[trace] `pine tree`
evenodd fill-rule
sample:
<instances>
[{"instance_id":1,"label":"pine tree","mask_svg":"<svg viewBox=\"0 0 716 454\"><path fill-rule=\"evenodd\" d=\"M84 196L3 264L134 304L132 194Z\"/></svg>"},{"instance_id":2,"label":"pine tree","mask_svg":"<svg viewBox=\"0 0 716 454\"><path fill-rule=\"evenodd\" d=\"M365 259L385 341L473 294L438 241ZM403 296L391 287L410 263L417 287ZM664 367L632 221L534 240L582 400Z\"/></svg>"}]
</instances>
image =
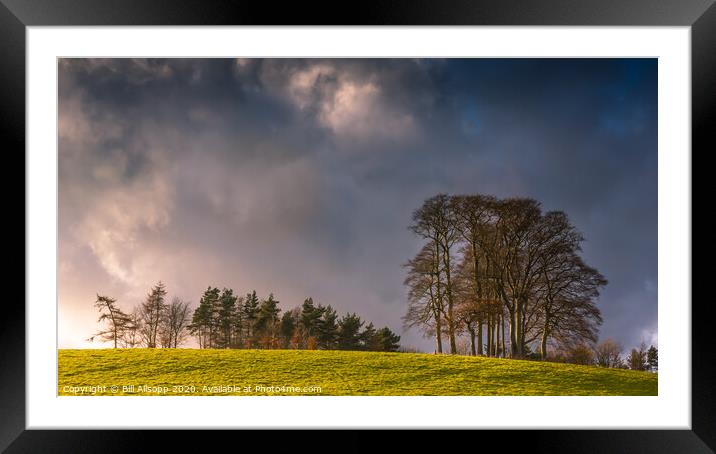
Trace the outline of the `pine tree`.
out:
<instances>
[{"instance_id":1,"label":"pine tree","mask_svg":"<svg viewBox=\"0 0 716 454\"><path fill-rule=\"evenodd\" d=\"M399 347L400 336L395 334L387 327L384 327L377 331L374 337L374 345L377 351L392 352L397 351Z\"/></svg>"},{"instance_id":2,"label":"pine tree","mask_svg":"<svg viewBox=\"0 0 716 454\"><path fill-rule=\"evenodd\" d=\"M281 342L282 348L289 348L295 332L296 330L296 324L293 312L292 311L288 311L283 314L281 319L280 328L280 332Z\"/></svg>"},{"instance_id":3,"label":"pine tree","mask_svg":"<svg viewBox=\"0 0 716 454\"><path fill-rule=\"evenodd\" d=\"M647 352L647 360L648 370L655 372L658 371L658 351L656 347L651 345Z\"/></svg>"},{"instance_id":4,"label":"pine tree","mask_svg":"<svg viewBox=\"0 0 716 454\"><path fill-rule=\"evenodd\" d=\"M355 313L352 314L348 313L339 320L338 325L338 348L344 350L356 350L360 349L360 330L364 323Z\"/></svg>"},{"instance_id":5,"label":"pine tree","mask_svg":"<svg viewBox=\"0 0 716 454\"><path fill-rule=\"evenodd\" d=\"M244 339L245 335L244 326L244 319L243 308L245 300L243 297L238 297L235 306L236 308L233 321L232 333L233 343L232 348L244 348Z\"/></svg>"},{"instance_id":6,"label":"pine tree","mask_svg":"<svg viewBox=\"0 0 716 454\"><path fill-rule=\"evenodd\" d=\"M208 331L208 327L210 320L210 311L208 306L205 302L205 298L201 298L199 306L195 310L192 317L192 321L189 328L191 333L196 336L199 343L199 348L208 348L207 341Z\"/></svg>"},{"instance_id":7,"label":"pine tree","mask_svg":"<svg viewBox=\"0 0 716 454\"><path fill-rule=\"evenodd\" d=\"M372 322L365 326L365 327L359 336L362 350L375 350L375 339L376 331Z\"/></svg>"},{"instance_id":8,"label":"pine tree","mask_svg":"<svg viewBox=\"0 0 716 454\"><path fill-rule=\"evenodd\" d=\"M216 340L216 329L218 314L219 289L209 286L203 295L198 306L193 315L192 322L190 329L193 334L197 336L201 348L214 348Z\"/></svg>"},{"instance_id":9,"label":"pine tree","mask_svg":"<svg viewBox=\"0 0 716 454\"><path fill-rule=\"evenodd\" d=\"M309 297L303 303L300 317L300 324L305 338L317 336L321 317L322 315L322 308L314 305L313 299Z\"/></svg>"},{"instance_id":10,"label":"pine tree","mask_svg":"<svg viewBox=\"0 0 716 454\"><path fill-rule=\"evenodd\" d=\"M218 323L217 348L231 348L233 339L232 336L233 327L235 323L237 297L233 295L233 290L231 289L224 288L219 298L217 325Z\"/></svg>"},{"instance_id":11,"label":"pine tree","mask_svg":"<svg viewBox=\"0 0 716 454\"><path fill-rule=\"evenodd\" d=\"M277 306L279 302L275 300L273 294L270 294L268 298L262 301L259 307L255 325L256 334L265 348L270 348L274 345L276 338L276 326L278 322L278 315L280 310Z\"/></svg>"},{"instance_id":12,"label":"pine tree","mask_svg":"<svg viewBox=\"0 0 716 454\"><path fill-rule=\"evenodd\" d=\"M337 344L338 336L337 315L336 311L329 305L326 307L319 307L319 309L322 313L322 317L319 319L317 340L319 348L326 349L335 349Z\"/></svg>"},{"instance_id":13,"label":"pine tree","mask_svg":"<svg viewBox=\"0 0 716 454\"><path fill-rule=\"evenodd\" d=\"M254 328L258 314L259 299L258 298L255 290L246 295L246 299L242 308L242 315L245 332L245 343L247 347L251 347L256 343Z\"/></svg>"}]
</instances>

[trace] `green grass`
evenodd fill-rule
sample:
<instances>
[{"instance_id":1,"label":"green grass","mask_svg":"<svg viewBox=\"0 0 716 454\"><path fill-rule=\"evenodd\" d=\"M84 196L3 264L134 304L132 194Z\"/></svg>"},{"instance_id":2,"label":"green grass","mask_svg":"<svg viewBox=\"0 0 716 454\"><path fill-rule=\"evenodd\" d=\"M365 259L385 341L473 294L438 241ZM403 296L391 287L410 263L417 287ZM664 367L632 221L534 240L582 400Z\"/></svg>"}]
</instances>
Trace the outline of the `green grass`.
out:
<instances>
[{"instance_id":1,"label":"green grass","mask_svg":"<svg viewBox=\"0 0 716 454\"><path fill-rule=\"evenodd\" d=\"M158 395L264 395L268 394L337 395L657 395L657 374L644 372L531 361L428 354L330 351L255 350L140 349L95 350L59 350L59 382L58 391L60 395ZM106 386L93 391L74 392L67 387ZM320 387L320 392L316 389L287 390L276 389L272 392L269 387ZM230 392L227 388L212 391L203 386L228 386L239 387ZM141 385L166 388L152 388L143 392L138 389ZM135 384L134 392L121 388Z\"/></svg>"}]
</instances>

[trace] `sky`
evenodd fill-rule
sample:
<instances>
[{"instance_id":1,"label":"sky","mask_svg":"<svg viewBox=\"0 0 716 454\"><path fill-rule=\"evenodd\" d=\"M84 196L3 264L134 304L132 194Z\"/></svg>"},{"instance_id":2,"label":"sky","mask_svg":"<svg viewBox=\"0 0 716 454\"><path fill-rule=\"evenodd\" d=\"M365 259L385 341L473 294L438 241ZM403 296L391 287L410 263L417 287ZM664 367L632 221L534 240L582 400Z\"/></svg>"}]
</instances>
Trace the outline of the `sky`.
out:
<instances>
[{"instance_id":1,"label":"sky","mask_svg":"<svg viewBox=\"0 0 716 454\"><path fill-rule=\"evenodd\" d=\"M351 312L401 335L401 346L432 352L434 343L416 330L403 331L401 319L407 306L403 264L418 252L422 242L408 230L412 212L432 195L477 193L538 199L546 210L563 210L584 236L583 258L609 280L598 301L604 320L599 336L614 338L626 347L657 342L657 59L233 59L59 59L59 69L59 298L58 343L60 348L91 348L108 346L84 340L97 330L96 294L110 295L127 311L138 305L155 282L164 281L169 293L197 305L203 291L210 285L244 294L253 289L263 298L272 292L284 310L300 305L307 296L342 313Z\"/></svg>"}]
</instances>

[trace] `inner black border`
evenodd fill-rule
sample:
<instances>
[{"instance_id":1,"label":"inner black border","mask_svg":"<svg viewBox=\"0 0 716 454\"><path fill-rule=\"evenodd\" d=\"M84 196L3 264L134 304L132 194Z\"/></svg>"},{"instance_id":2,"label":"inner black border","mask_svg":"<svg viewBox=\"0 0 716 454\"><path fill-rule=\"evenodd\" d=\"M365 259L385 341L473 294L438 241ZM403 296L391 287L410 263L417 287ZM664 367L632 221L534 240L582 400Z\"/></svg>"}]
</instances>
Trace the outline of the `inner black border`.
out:
<instances>
[{"instance_id":1,"label":"inner black border","mask_svg":"<svg viewBox=\"0 0 716 454\"><path fill-rule=\"evenodd\" d=\"M702 155L716 148L711 132L716 125L716 7L713 0L415 0L391 0L355 2L299 2L206 0L0 0L0 126L6 175L21 175L25 191L25 34L27 26L110 25L128 26L143 25L437 25L627 26L691 26L692 47L692 159L698 149ZM361 452L378 448L410 450L437 443L440 450L528 449L532 451L567 452L641 452L645 453L680 452L714 452L716 445L716 372L707 299L692 301L692 430L558 430L480 431L476 433L430 433L407 430L380 442L368 437L368 431L331 431L335 438L311 431L284 431L278 436L262 432L209 431L26 430L25 393L25 314L16 292L6 292L0 315L0 449L10 452L144 452L157 440L170 450L202 452L220 440L232 451L247 450L258 442L267 452L282 451L327 450ZM6 185L6 202L17 201L18 185ZM19 227L19 213L12 217L8 212L5 226ZM7 157L19 159L20 165L8 164ZM24 197L23 238L27 227ZM13 269L18 263L5 262ZM439 414L425 417L439 419Z\"/></svg>"}]
</instances>

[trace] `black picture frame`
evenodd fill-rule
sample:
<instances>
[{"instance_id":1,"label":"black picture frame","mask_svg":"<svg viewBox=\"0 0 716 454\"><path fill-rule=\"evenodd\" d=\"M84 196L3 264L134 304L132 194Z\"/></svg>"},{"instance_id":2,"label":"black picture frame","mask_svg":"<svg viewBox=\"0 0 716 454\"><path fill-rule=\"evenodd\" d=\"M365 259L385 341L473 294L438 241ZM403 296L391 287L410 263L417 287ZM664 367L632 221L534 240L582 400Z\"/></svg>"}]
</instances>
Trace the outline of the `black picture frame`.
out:
<instances>
[{"instance_id":1,"label":"black picture frame","mask_svg":"<svg viewBox=\"0 0 716 454\"><path fill-rule=\"evenodd\" d=\"M691 26L692 102L692 169L695 151L702 155L716 148L710 131L716 124L716 7L713 0L441 0L389 0L355 3L314 1L310 2L161 0L0 0L0 116L5 155L25 156L25 82L26 26L146 25L446 25L619 26ZM120 452L149 450L150 438L168 439L185 450L206 448L207 437L188 431L174 431L169 438L166 431L82 430L26 430L25 345L25 313L23 304L4 304L0 322L0 448L9 452ZM713 389L716 379L709 319L706 315L709 302L703 299L692 304L692 430L597 430L515 431L509 435L511 447L516 442L528 443L533 449L555 452L712 452L716 447L716 393ZM316 439L305 441L306 435L293 432L284 436L268 436L272 449L316 446ZM364 451L366 433L335 431L342 441L341 451ZM409 449L410 444L425 445L427 436L398 436L401 449ZM505 442L505 436L497 431L482 431L480 444L490 446L489 441ZM227 430L211 439L238 439ZM250 434L241 434L242 444Z\"/></svg>"}]
</instances>

